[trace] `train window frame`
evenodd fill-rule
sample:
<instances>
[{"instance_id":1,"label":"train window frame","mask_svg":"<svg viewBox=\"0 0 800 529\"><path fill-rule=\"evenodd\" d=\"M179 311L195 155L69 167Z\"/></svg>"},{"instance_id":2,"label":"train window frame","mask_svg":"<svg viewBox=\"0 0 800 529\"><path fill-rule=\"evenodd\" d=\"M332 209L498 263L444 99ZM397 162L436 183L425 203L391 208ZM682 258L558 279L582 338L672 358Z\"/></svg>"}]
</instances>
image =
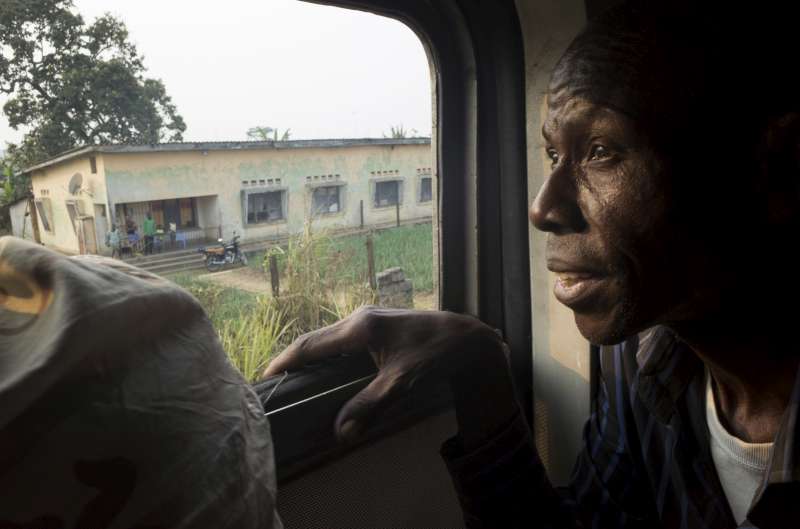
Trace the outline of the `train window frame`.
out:
<instances>
[{"instance_id":1,"label":"train window frame","mask_svg":"<svg viewBox=\"0 0 800 529\"><path fill-rule=\"evenodd\" d=\"M389 0L309 0L315 3L369 12L401 21L417 34L425 48L431 71L433 164L434 250L438 274L437 291L440 309L473 314L502 332L509 346L511 366L520 401L529 418L533 410L530 276L527 216L527 176L524 48L516 8L512 0L488 4L450 0L434 3L418 0L400 3ZM342 446L334 438L333 423L340 407L375 377L375 365L365 356L335 358L294 372L276 375L255 385L271 423L279 485L323 463L452 406L449 388L443 383L425 382L383 414L380 424L367 431L358 444Z\"/></svg>"}]
</instances>

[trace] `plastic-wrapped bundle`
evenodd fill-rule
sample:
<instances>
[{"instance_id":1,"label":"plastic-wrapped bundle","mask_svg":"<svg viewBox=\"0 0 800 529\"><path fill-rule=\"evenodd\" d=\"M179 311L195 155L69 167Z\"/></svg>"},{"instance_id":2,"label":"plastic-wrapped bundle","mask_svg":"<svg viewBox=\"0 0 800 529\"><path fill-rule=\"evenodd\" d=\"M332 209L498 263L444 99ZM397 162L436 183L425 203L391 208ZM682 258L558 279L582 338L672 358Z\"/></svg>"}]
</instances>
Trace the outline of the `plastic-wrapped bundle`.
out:
<instances>
[{"instance_id":1,"label":"plastic-wrapped bundle","mask_svg":"<svg viewBox=\"0 0 800 529\"><path fill-rule=\"evenodd\" d=\"M269 426L258 397L226 358L210 322L196 300L170 282L121 262L100 258L70 258L15 238L0 238L0 485L0 527L107 528L281 528L275 509L274 461Z\"/></svg>"}]
</instances>

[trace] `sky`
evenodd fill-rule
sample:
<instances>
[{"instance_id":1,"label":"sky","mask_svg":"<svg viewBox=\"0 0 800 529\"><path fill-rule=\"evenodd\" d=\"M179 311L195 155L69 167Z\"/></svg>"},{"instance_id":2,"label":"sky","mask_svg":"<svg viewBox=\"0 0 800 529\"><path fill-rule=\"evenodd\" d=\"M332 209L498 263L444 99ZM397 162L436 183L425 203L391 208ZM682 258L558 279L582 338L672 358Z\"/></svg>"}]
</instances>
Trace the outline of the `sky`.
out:
<instances>
[{"instance_id":1,"label":"sky","mask_svg":"<svg viewBox=\"0 0 800 529\"><path fill-rule=\"evenodd\" d=\"M245 140L248 127L268 126L291 130L292 139L360 137L380 137L398 124L428 136L432 128L429 66L423 47L416 34L400 22L366 13L290 0L170 0L74 0L74 4L87 21L108 11L124 21L140 53L144 55L149 77L161 79L187 125L185 141ZM7 141L19 141L23 132L11 130L0 111L0 150ZM0 95L0 107L6 101Z\"/></svg>"}]
</instances>

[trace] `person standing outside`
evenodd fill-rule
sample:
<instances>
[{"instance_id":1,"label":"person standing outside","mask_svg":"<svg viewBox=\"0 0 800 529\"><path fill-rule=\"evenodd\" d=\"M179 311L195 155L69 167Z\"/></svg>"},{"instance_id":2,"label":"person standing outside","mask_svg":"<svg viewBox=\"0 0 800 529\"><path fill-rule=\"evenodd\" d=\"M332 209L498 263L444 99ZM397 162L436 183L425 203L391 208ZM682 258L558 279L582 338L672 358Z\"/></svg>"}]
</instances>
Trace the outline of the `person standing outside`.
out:
<instances>
[{"instance_id":1,"label":"person standing outside","mask_svg":"<svg viewBox=\"0 0 800 529\"><path fill-rule=\"evenodd\" d=\"M135 235L138 228L138 227L135 221L128 215L125 219L126 231L128 235Z\"/></svg>"},{"instance_id":2,"label":"person standing outside","mask_svg":"<svg viewBox=\"0 0 800 529\"><path fill-rule=\"evenodd\" d=\"M156 231L155 222L153 218L151 213L147 213L146 218L143 223L143 231L145 246L145 255L152 254L154 236Z\"/></svg>"},{"instance_id":3,"label":"person standing outside","mask_svg":"<svg viewBox=\"0 0 800 529\"><path fill-rule=\"evenodd\" d=\"M120 234L119 229L116 225L112 225L112 229L108 234L107 241L107 245L111 248L112 252L111 256L112 258L121 257L120 248Z\"/></svg>"}]
</instances>

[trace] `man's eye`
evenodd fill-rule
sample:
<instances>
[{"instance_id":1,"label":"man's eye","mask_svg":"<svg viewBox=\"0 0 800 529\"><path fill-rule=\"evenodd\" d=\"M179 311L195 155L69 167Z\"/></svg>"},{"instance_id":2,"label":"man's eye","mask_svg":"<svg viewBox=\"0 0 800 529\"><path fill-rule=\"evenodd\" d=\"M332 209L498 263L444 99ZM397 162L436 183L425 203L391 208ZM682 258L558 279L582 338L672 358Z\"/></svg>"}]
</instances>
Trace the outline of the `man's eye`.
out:
<instances>
[{"instance_id":1,"label":"man's eye","mask_svg":"<svg viewBox=\"0 0 800 529\"><path fill-rule=\"evenodd\" d=\"M558 152L554 149L547 149L547 154L550 159L552 163L552 165L556 165L559 161L559 157Z\"/></svg>"},{"instance_id":2,"label":"man's eye","mask_svg":"<svg viewBox=\"0 0 800 529\"><path fill-rule=\"evenodd\" d=\"M589 156L589 160L598 160L605 159L611 156L611 154L607 148L602 145L596 144L591 147Z\"/></svg>"}]
</instances>

